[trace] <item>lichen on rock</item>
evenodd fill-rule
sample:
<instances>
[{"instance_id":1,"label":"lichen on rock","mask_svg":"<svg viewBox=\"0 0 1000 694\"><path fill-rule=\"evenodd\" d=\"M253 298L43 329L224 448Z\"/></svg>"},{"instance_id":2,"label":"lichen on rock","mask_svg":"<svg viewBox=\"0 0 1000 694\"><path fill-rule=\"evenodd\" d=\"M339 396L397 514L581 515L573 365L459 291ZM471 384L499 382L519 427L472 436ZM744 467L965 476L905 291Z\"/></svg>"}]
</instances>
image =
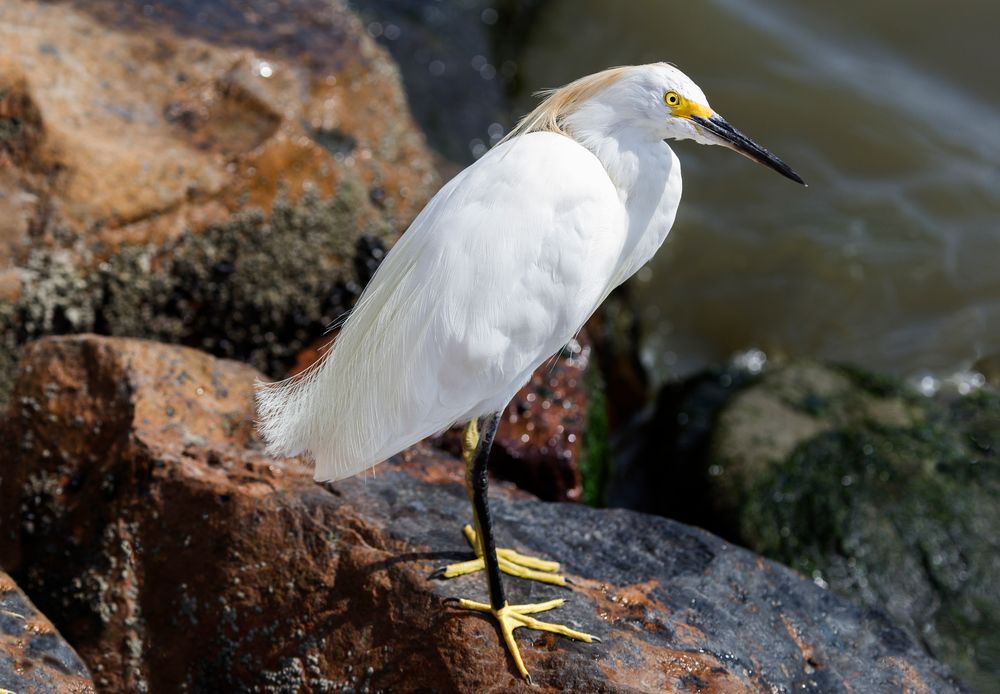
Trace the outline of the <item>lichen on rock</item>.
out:
<instances>
[{"instance_id":1,"label":"lichen on rock","mask_svg":"<svg viewBox=\"0 0 1000 694\"><path fill-rule=\"evenodd\" d=\"M0 320L7 325L0 358L13 365L19 344L44 335L87 332L148 338L194 345L218 355L242 358L268 373L279 375L290 365L295 354L351 306L360 291L360 273L369 272L366 262L382 253L392 237L389 228L371 225L359 235L357 189L344 184L333 199L325 202L309 191L296 204L279 197L270 216L254 210L237 214L231 221L211 226L199 233L187 233L163 246L125 246L90 269L70 259L67 252L41 249L30 254L20 295L15 301L0 303Z\"/></svg>"}]
</instances>

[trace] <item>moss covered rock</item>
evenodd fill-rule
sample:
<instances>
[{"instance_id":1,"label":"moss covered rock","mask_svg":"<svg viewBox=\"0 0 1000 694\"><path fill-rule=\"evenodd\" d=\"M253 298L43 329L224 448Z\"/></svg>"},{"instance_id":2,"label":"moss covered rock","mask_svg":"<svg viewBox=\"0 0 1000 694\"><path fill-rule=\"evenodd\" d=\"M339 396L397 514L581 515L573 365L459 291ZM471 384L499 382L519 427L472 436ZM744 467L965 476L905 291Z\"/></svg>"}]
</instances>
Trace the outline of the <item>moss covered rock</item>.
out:
<instances>
[{"instance_id":1,"label":"moss covered rock","mask_svg":"<svg viewBox=\"0 0 1000 694\"><path fill-rule=\"evenodd\" d=\"M810 415L804 401L791 405L793 412L823 423L814 434L803 438L791 449L736 448L746 439L727 429L724 415L712 461L720 485L738 505L739 535L750 547L801 570L862 603L881 607L918 637L938 657L951 663L976 689L985 692L1000 689L1000 489L1000 395L984 391L949 402L932 401L896 384L872 381L863 374L830 372L847 376L852 387L828 398L825 416ZM781 430L782 419L757 418L759 432ZM738 397L727 414L743 411L747 403ZM770 388L766 378L758 390Z\"/></svg>"},{"instance_id":2,"label":"moss covered rock","mask_svg":"<svg viewBox=\"0 0 1000 694\"><path fill-rule=\"evenodd\" d=\"M934 655L951 664L977 692L1000 690L1000 471L1000 395L987 389L963 397L929 398L891 378L850 368L798 361L755 376L729 371L709 373L663 391L656 417L647 425L642 460L668 461L660 471L661 490L671 484L678 489L660 496L667 502L651 510L697 522L806 573L817 582L864 605L881 608L919 640Z\"/></svg>"}]
</instances>

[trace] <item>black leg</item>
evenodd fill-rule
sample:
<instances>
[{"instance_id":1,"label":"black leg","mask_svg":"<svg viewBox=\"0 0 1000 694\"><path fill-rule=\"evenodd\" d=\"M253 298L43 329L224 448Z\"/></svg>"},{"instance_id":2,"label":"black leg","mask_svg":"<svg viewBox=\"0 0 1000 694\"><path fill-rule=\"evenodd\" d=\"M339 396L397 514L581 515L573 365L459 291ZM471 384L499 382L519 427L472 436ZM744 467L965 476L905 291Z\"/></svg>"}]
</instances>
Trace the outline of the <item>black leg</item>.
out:
<instances>
[{"instance_id":1,"label":"black leg","mask_svg":"<svg viewBox=\"0 0 1000 694\"><path fill-rule=\"evenodd\" d=\"M560 598L535 604L508 606L504 593L490 510L488 503L488 483L487 464L500 416L498 412L468 423L463 439L463 455L466 465L467 490L473 507L475 530L467 526L464 531L470 543L481 556L487 579L490 599L489 604L463 599L453 599L459 608L492 614L497 621L505 644L520 674L531 684L531 679L514 638L514 629L525 628L550 632L587 642L598 640L592 636L558 624L543 622L530 615L557 608L565 602ZM505 570L517 576L539 580L547 574L558 570L558 565L524 556L510 550L501 550L504 554ZM435 573L442 577L453 577L479 570L478 559L447 567ZM548 580L544 582L564 585L562 577L558 581Z\"/></svg>"},{"instance_id":2,"label":"black leg","mask_svg":"<svg viewBox=\"0 0 1000 694\"><path fill-rule=\"evenodd\" d=\"M492 519L488 502L488 474L487 465L490 452L500 417L500 412L481 417L478 423L479 433L479 442L474 459L468 469L468 483L474 512L475 528L483 553L491 605L496 610L503 608L506 602L496 550Z\"/></svg>"}]
</instances>

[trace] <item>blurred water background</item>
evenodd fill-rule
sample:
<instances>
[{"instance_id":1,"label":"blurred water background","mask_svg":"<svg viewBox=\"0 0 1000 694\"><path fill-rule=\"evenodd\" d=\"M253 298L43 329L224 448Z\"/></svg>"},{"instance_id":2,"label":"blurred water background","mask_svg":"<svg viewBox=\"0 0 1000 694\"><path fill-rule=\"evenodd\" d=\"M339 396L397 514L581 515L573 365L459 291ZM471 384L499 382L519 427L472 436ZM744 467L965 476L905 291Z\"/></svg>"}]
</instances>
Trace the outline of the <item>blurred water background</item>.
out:
<instances>
[{"instance_id":1,"label":"blurred water background","mask_svg":"<svg viewBox=\"0 0 1000 694\"><path fill-rule=\"evenodd\" d=\"M458 162L473 160L535 102L531 93L613 65L667 60L676 64L702 86L715 110L794 166L810 184L806 190L728 151L684 142L672 144L683 164L685 192L675 226L659 256L632 280L632 294L644 328L642 357L659 380L688 373L747 349L759 349L771 357L805 355L852 362L909 377L987 368L1000 352L1000 88L998 84L1000 3L983 0L808 3L785 0L707 0L703 2L552 0L505 13L484 2L413 3L361 2L374 21L369 28L401 58L413 107L439 149ZM438 40L410 41L406 15ZM453 30L461 13L478 15L479 30Z\"/></svg>"}]
</instances>

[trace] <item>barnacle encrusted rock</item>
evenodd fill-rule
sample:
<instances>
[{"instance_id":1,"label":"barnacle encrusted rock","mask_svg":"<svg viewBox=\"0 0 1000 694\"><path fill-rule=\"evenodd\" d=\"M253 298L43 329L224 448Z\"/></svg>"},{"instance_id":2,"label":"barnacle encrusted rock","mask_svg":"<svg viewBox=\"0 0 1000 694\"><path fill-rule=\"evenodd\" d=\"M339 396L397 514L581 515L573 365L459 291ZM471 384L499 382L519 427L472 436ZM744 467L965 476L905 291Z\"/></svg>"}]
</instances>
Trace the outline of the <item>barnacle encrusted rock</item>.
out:
<instances>
[{"instance_id":1,"label":"barnacle encrusted rock","mask_svg":"<svg viewBox=\"0 0 1000 694\"><path fill-rule=\"evenodd\" d=\"M13 0L0 4L0 335L0 403L4 400L20 343L47 334L91 331L181 342L249 361L273 374L283 371L296 353L351 304L376 249L388 247L440 184L429 153L409 114L395 65L340 0L253 0L249 2L148 3L95 0L55 3Z\"/></svg>"}]
</instances>

